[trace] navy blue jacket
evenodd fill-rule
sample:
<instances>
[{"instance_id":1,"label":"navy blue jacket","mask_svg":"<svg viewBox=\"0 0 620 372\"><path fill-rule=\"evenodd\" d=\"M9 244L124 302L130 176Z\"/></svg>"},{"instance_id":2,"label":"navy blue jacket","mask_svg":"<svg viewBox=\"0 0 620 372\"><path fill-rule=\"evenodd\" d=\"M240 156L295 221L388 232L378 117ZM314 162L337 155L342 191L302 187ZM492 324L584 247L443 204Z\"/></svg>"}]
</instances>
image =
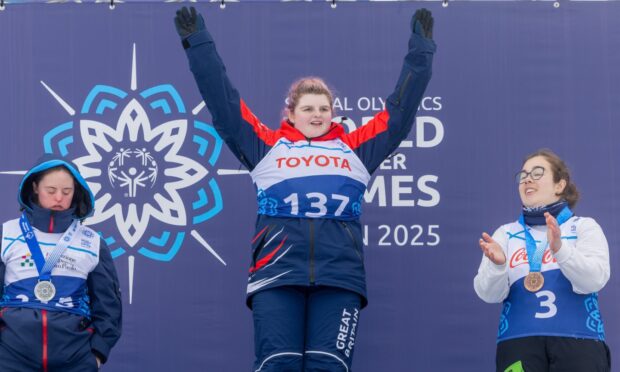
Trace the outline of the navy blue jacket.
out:
<instances>
[{"instance_id":1,"label":"navy blue jacket","mask_svg":"<svg viewBox=\"0 0 620 372\"><path fill-rule=\"evenodd\" d=\"M59 264L52 270L52 281L57 287L57 295L46 304L31 296L28 287L34 284L36 277L27 278L19 268L20 263L7 258L15 248L28 249L19 230L9 228L14 221L7 221L3 226L0 241L4 241L0 271L2 282L0 289L0 345L16 356L38 364L45 370L62 368L74 361L83 360L84 353L95 353L104 363L121 334L122 307L118 279L110 252L104 241L89 228L83 227L86 235L96 240L99 250L94 252L70 246L63 254L66 258L63 264L78 267L81 260L88 259L92 267L86 278L82 279L55 274ZM76 220L81 220L93 213L94 198L87 184L72 163L47 154L23 177L17 198L25 215L34 229L38 239L53 239L61 234ZM65 167L73 175L76 185L71 207L63 212L40 208L32 191L32 180L39 173L59 166ZM70 297L61 297L68 282L79 290L72 293L73 301L69 301ZM14 275L10 283L6 279L9 275ZM39 241L42 248L46 241Z\"/></svg>"},{"instance_id":2,"label":"navy blue jacket","mask_svg":"<svg viewBox=\"0 0 620 372\"><path fill-rule=\"evenodd\" d=\"M284 285L321 285L338 287L361 294L363 306L367 304L361 228L359 220L364 191L372 173L398 146L407 136L412 126L416 112L431 76L432 59L436 48L433 41L412 32L401 72L394 91L386 100L386 108L365 125L350 133L346 133L340 124L333 123L326 135L309 139L287 122L282 122L279 129L272 130L262 123L245 104L227 76L225 67L208 32L202 31L189 35L183 42L195 80L212 117L214 127L237 158L249 169L257 192L258 212L255 235L252 241L252 263L249 272L248 303L251 307L251 296L258 291Z\"/></svg>"}]
</instances>

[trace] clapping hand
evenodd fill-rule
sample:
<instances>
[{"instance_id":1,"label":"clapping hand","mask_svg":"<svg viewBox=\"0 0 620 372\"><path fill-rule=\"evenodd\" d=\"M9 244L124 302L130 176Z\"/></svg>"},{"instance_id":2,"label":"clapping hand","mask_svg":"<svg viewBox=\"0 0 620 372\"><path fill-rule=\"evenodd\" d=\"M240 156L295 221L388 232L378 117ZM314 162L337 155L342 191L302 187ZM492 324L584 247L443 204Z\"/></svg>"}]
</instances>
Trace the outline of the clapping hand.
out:
<instances>
[{"instance_id":1,"label":"clapping hand","mask_svg":"<svg viewBox=\"0 0 620 372\"><path fill-rule=\"evenodd\" d=\"M506 258L502 248L490 235L484 232L479 240L479 244L481 249L486 257L496 265L502 265L506 262Z\"/></svg>"},{"instance_id":2,"label":"clapping hand","mask_svg":"<svg viewBox=\"0 0 620 372\"><path fill-rule=\"evenodd\" d=\"M556 219L550 213L546 212L544 215L546 220L547 230L547 240L552 253L557 253L560 249L562 244L561 241L561 232L560 227Z\"/></svg>"}]
</instances>

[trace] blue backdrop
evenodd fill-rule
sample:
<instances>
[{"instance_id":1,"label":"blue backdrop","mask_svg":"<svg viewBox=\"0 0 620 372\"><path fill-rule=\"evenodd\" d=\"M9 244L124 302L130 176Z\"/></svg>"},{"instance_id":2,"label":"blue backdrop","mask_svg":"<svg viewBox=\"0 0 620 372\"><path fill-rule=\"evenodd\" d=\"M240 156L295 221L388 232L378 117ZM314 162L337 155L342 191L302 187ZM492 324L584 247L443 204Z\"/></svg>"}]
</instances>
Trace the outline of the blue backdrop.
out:
<instances>
[{"instance_id":1,"label":"blue backdrop","mask_svg":"<svg viewBox=\"0 0 620 372\"><path fill-rule=\"evenodd\" d=\"M443 9L440 3L342 2L334 10L326 3L245 3L219 8L218 4L199 4L233 80L245 100L262 121L275 128L282 115L285 93L292 80L309 74L324 77L336 91L338 116L352 128L378 112L395 82L406 48L410 15L423 4L434 12L437 50L433 77L411 133L392 160L384 163L371 182L364 207L366 265L370 306L362 312L356 347L354 371L491 371L494 367L495 338L501 305L487 305L476 297L472 284L481 256L477 243L480 234L516 218L520 207L514 176L525 155L541 147L551 147L568 162L583 196L575 213L596 218L608 235L613 277L599 296L613 361L620 360L620 280L617 275L619 235L620 119L620 2L564 3L557 9L549 2L456 2ZM212 130L172 22L178 4L125 3L110 11L106 4L14 4L0 12L0 187L1 221L18 217L16 190L22 174L43 151L59 153L77 162L98 196L97 215L89 222L106 239L113 253L122 285L124 306L124 332L104 371L249 371L253 360L251 315L244 302L251 239L256 209L254 191L249 178ZM144 161L119 165L117 153L142 151Z\"/></svg>"}]
</instances>

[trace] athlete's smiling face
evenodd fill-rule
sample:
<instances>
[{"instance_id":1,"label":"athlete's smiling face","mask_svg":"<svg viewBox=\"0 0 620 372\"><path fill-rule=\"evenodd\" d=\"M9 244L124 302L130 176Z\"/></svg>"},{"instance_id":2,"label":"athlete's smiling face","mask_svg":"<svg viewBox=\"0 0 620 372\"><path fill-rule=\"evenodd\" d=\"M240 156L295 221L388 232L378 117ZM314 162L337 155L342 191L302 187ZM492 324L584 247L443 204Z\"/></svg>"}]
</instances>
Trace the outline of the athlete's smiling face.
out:
<instances>
[{"instance_id":1,"label":"athlete's smiling face","mask_svg":"<svg viewBox=\"0 0 620 372\"><path fill-rule=\"evenodd\" d=\"M63 211L68 209L71 205L74 193L74 180L71 174L66 170L61 168L61 169L54 170L46 174L38 182L33 182L33 190L37 197L39 205L43 208L50 209L56 211Z\"/></svg>"},{"instance_id":2,"label":"athlete's smiling face","mask_svg":"<svg viewBox=\"0 0 620 372\"><path fill-rule=\"evenodd\" d=\"M554 183L554 175L549 162L542 156L535 156L525 162L520 173L526 177L519 180L519 192L522 203L525 207L537 207L551 204L560 200L560 196L566 185L566 181L562 179Z\"/></svg>"},{"instance_id":3,"label":"athlete's smiling face","mask_svg":"<svg viewBox=\"0 0 620 372\"><path fill-rule=\"evenodd\" d=\"M325 94L306 94L301 96L297 105L292 112L288 111L288 119L305 137L310 138L318 137L324 134L328 131L331 124L332 114L332 108L330 104L329 99Z\"/></svg>"}]
</instances>

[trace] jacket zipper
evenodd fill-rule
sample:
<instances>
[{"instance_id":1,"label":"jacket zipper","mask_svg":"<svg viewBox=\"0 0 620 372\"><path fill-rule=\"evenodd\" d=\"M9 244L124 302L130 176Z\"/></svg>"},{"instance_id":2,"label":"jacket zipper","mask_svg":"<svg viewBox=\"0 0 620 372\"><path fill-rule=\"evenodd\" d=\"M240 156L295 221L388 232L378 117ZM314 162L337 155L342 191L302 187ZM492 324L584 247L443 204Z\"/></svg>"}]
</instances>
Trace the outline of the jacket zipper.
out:
<instances>
[{"instance_id":1,"label":"jacket zipper","mask_svg":"<svg viewBox=\"0 0 620 372\"><path fill-rule=\"evenodd\" d=\"M359 259L362 260L362 257L360 252L358 248L357 241L356 241L352 232L349 227L344 221L340 221L340 222L344 228L346 230L354 245L354 249Z\"/></svg>"},{"instance_id":2,"label":"jacket zipper","mask_svg":"<svg viewBox=\"0 0 620 372\"><path fill-rule=\"evenodd\" d=\"M50 233L52 233L54 228L54 221L53 212L51 212L50 215L50 221L48 229L49 234Z\"/></svg>"},{"instance_id":3,"label":"jacket zipper","mask_svg":"<svg viewBox=\"0 0 620 372\"><path fill-rule=\"evenodd\" d=\"M41 311L42 317L42 361L43 371L46 372L48 371L48 324L47 313L46 309Z\"/></svg>"},{"instance_id":4,"label":"jacket zipper","mask_svg":"<svg viewBox=\"0 0 620 372\"><path fill-rule=\"evenodd\" d=\"M44 308L41 312L42 316L42 361L43 371L46 372L48 371L48 323L47 312ZM48 233L52 233L54 229L54 221L53 212L51 212L50 217L50 221L48 229Z\"/></svg>"},{"instance_id":5,"label":"jacket zipper","mask_svg":"<svg viewBox=\"0 0 620 372\"><path fill-rule=\"evenodd\" d=\"M411 77L411 72L408 72L408 74L403 83L399 92L399 95L396 101L396 104L399 106L403 95Z\"/></svg>"},{"instance_id":6,"label":"jacket zipper","mask_svg":"<svg viewBox=\"0 0 620 372\"><path fill-rule=\"evenodd\" d=\"M329 128L327 132L324 133L319 136L313 137L306 137L304 136L308 142L308 145L312 145L312 140L323 137L329 133L335 128L333 126Z\"/></svg>"},{"instance_id":7,"label":"jacket zipper","mask_svg":"<svg viewBox=\"0 0 620 372\"><path fill-rule=\"evenodd\" d=\"M314 284L315 280L314 265L314 225L313 227L314 220L310 218L309 222L310 238L310 258L309 263L310 277L310 284Z\"/></svg>"}]
</instances>

